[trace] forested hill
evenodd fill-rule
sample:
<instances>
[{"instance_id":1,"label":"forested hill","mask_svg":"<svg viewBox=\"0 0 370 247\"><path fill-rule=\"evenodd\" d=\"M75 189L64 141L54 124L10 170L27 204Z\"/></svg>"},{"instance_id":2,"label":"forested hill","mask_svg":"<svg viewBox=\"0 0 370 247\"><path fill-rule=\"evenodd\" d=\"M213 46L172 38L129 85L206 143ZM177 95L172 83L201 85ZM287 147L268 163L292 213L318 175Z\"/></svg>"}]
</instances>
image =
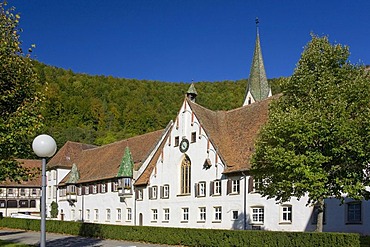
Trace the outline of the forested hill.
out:
<instances>
[{"instance_id":1,"label":"forested hill","mask_svg":"<svg viewBox=\"0 0 370 247\"><path fill-rule=\"evenodd\" d=\"M115 78L108 76L95 76L74 73L70 71L45 65L34 61L36 70L46 90L46 100L43 115L45 119L45 127L44 132L53 136L60 148L67 140L100 145L163 128L167 125L169 121L175 118L190 84L186 83L174 83L155 81ZM195 86L198 93L197 103L213 110L228 110L242 106L247 80L238 81L206 82L196 82ZM274 94L278 92L278 82L284 78L270 80Z\"/></svg>"}]
</instances>

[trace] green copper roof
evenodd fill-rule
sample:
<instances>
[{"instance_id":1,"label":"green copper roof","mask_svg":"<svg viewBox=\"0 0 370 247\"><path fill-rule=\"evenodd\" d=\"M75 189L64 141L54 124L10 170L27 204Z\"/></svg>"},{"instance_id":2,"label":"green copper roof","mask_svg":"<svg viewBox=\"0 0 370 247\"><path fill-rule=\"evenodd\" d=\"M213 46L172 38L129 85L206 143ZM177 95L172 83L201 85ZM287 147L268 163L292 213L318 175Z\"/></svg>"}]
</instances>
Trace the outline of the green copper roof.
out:
<instances>
[{"instance_id":1,"label":"green copper roof","mask_svg":"<svg viewBox=\"0 0 370 247\"><path fill-rule=\"evenodd\" d=\"M78 169L75 163L74 165L73 163L72 167L67 183L72 183L70 184L77 183L79 179L80 178Z\"/></svg>"},{"instance_id":2,"label":"green copper roof","mask_svg":"<svg viewBox=\"0 0 370 247\"><path fill-rule=\"evenodd\" d=\"M134 164L133 160L129 147L126 147L124 156L123 157L122 162L121 162L117 176L118 177L132 177L133 175L133 170Z\"/></svg>"},{"instance_id":3,"label":"green copper roof","mask_svg":"<svg viewBox=\"0 0 370 247\"><path fill-rule=\"evenodd\" d=\"M248 81L248 85L247 92L250 91L255 101L259 101L264 99L268 97L270 89L268 83L264 66L261 49L258 28L257 26L257 34L255 47L252 64Z\"/></svg>"},{"instance_id":4,"label":"green copper roof","mask_svg":"<svg viewBox=\"0 0 370 247\"><path fill-rule=\"evenodd\" d=\"M187 92L187 94L192 94L197 95L197 92L193 83L192 83L189 88Z\"/></svg>"}]
</instances>

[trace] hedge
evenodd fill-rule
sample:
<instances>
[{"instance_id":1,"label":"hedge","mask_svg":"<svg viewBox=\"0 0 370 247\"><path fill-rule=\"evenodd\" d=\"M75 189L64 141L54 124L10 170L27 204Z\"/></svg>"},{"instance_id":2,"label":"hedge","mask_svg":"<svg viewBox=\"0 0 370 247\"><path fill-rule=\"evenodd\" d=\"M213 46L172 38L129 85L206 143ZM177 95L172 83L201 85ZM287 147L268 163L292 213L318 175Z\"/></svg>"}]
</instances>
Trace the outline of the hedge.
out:
<instances>
[{"instance_id":1,"label":"hedge","mask_svg":"<svg viewBox=\"0 0 370 247\"><path fill-rule=\"evenodd\" d=\"M49 232L100 238L152 243L159 244L173 245L196 246L255 246L278 247L283 246L287 247L291 246L298 247L318 246L327 247L360 247L360 238L359 234L341 233L283 232L268 231L244 230L227 230L205 229L156 227L138 226L108 225L88 223L64 221L47 221L46 226L46 231ZM0 220L0 227L12 228L36 231L40 231L40 220L12 218L4 218Z\"/></svg>"}]
</instances>

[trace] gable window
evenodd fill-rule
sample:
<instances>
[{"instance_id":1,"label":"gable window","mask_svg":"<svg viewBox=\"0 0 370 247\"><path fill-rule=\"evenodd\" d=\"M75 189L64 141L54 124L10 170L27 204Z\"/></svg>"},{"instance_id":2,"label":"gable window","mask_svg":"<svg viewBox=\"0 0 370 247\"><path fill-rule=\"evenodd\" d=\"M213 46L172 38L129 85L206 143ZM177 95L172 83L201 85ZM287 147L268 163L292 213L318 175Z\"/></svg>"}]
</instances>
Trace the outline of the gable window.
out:
<instances>
[{"instance_id":1,"label":"gable window","mask_svg":"<svg viewBox=\"0 0 370 247\"><path fill-rule=\"evenodd\" d=\"M149 199L154 200L152 199L157 199L157 186L152 186L154 187L149 187Z\"/></svg>"},{"instance_id":2,"label":"gable window","mask_svg":"<svg viewBox=\"0 0 370 247\"><path fill-rule=\"evenodd\" d=\"M360 224L362 221L362 205L360 201L354 201L356 202L351 202L347 203L346 208L347 206L347 224Z\"/></svg>"},{"instance_id":3,"label":"gable window","mask_svg":"<svg viewBox=\"0 0 370 247\"><path fill-rule=\"evenodd\" d=\"M186 222L189 220L189 208L182 208L182 220Z\"/></svg>"},{"instance_id":4,"label":"gable window","mask_svg":"<svg viewBox=\"0 0 370 247\"><path fill-rule=\"evenodd\" d=\"M158 219L158 210L156 209L152 209L152 221L157 221Z\"/></svg>"},{"instance_id":5,"label":"gable window","mask_svg":"<svg viewBox=\"0 0 370 247\"><path fill-rule=\"evenodd\" d=\"M181 194L190 194L191 192L190 188L191 180L191 164L190 160L188 156L185 156L182 162L181 167Z\"/></svg>"},{"instance_id":6,"label":"gable window","mask_svg":"<svg viewBox=\"0 0 370 247\"><path fill-rule=\"evenodd\" d=\"M227 190L228 194L239 194L240 192L240 180L238 179L231 179L229 180L228 181L227 186Z\"/></svg>"},{"instance_id":7,"label":"gable window","mask_svg":"<svg viewBox=\"0 0 370 247\"><path fill-rule=\"evenodd\" d=\"M163 185L165 186L161 186L161 193L160 191L161 195L161 198L164 199L168 199L169 197L169 185Z\"/></svg>"},{"instance_id":8,"label":"gable window","mask_svg":"<svg viewBox=\"0 0 370 247\"><path fill-rule=\"evenodd\" d=\"M164 211L164 221L168 222L170 218L170 212L169 208L166 208L162 211Z\"/></svg>"},{"instance_id":9,"label":"gable window","mask_svg":"<svg viewBox=\"0 0 370 247\"><path fill-rule=\"evenodd\" d=\"M195 143L196 141L196 132L192 132L191 135L191 143Z\"/></svg>"},{"instance_id":10,"label":"gable window","mask_svg":"<svg viewBox=\"0 0 370 247\"><path fill-rule=\"evenodd\" d=\"M255 224L263 224L264 220L264 207L253 207L251 208L252 214L252 223Z\"/></svg>"},{"instance_id":11,"label":"gable window","mask_svg":"<svg viewBox=\"0 0 370 247\"><path fill-rule=\"evenodd\" d=\"M174 140L174 147L180 146L179 145L179 136L176 136Z\"/></svg>"},{"instance_id":12,"label":"gable window","mask_svg":"<svg viewBox=\"0 0 370 247\"><path fill-rule=\"evenodd\" d=\"M222 207L214 207L214 221L221 221L222 219Z\"/></svg>"},{"instance_id":13,"label":"gable window","mask_svg":"<svg viewBox=\"0 0 370 247\"><path fill-rule=\"evenodd\" d=\"M285 205L281 206L281 222L284 223L291 223L292 221L292 206L290 205Z\"/></svg>"},{"instance_id":14,"label":"gable window","mask_svg":"<svg viewBox=\"0 0 370 247\"><path fill-rule=\"evenodd\" d=\"M201 221L205 221L206 219L206 207L199 207L199 220Z\"/></svg>"}]
</instances>

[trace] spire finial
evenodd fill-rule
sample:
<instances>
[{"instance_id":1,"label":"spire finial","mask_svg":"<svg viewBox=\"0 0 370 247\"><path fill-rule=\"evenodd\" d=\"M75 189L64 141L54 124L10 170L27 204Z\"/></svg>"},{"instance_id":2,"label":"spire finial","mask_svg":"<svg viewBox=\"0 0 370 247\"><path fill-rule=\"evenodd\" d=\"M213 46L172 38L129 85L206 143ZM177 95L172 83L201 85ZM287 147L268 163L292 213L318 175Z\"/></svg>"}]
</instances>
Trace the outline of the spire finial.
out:
<instances>
[{"instance_id":1,"label":"spire finial","mask_svg":"<svg viewBox=\"0 0 370 247\"><path fill-rule=\"evenodd\" d=\"M256 26L257 27L258 27L259 21L258 17L257 16L255 20Z\"/></svg>"}]
</instances>

